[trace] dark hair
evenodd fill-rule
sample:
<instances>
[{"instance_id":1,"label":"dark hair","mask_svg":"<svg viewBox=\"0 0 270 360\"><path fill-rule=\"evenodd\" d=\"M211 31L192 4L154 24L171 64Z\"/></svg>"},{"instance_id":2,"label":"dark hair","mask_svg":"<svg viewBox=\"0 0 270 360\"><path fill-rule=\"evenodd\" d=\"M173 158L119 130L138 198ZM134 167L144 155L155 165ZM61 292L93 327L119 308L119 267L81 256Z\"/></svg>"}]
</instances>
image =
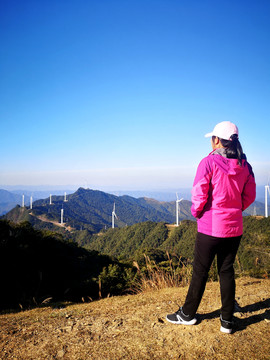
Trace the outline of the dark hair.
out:
<instances>
[{"instance_id":1,"label":"dark hair","mask_svg":"<svg viewBox=\"0 0 270 360\"><path fill-rule=\"evenodd\" d=\"M226 140L221 138L219 138L222 146L225 148L227 157L229 158L233 158L238 159L238 163L241 167L242 163L242 159L246 159L246 157L244 153L243 152L242 147L239 141L238 136L237 134L233 134L232 136L231 134L230 140Z\"/></svg>"}]
</instances>

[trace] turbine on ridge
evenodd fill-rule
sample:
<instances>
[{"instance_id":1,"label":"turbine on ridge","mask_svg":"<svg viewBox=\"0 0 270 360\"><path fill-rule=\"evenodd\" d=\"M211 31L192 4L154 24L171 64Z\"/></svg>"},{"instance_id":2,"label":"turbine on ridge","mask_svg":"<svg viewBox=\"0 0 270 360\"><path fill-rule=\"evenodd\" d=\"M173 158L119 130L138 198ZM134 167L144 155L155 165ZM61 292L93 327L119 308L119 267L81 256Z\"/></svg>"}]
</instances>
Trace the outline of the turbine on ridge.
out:
<instances>
[{"instance_id":1,"label":"turbine on ridge","mask_svg":"<svg viewBox=\"0 0 270 360\"><path fill-rule=\"evenodd\" d=\"M270 198L270 194L269 183L268 181L268 185L265 185L265 217L268 217L268 195L269 195ZM268 194L267 193L268 191Z\"/></svg>"},{"instance_id":2,"label":"turbine on ridge","mask_svg":"<svg viewBox=\"0 0 270 360\"><path fill-rule=\"evenodd\" d=\"M115 202L114 204L112 214L112 228L114 228L114 221L115 217L117 220L118 218L115 211Z\"/></svg>"},{"instance_id":3,"label":"turbine on ridge","mask_svg":"<svg viewBox=\"0 0 270 360\"><path fill-rule=\"evenodd\" d=\"M183 199L182 197L179 201L178 194L176 193L177 200L176 201L176 226L179 226L179 218L180 208L179 204Z\"/></svg>"},{"instance_id":4,"label":"turbine on ridge","mask_svg":"<svg viewBox=\"0 0 270 360\"><path fill-rule=\"evenodd\" d=\"M63 218L64 214L64 210L62 207L61 212L61 217L60 224L63 225L64 223Z\"/></svg>"}]
</instances>

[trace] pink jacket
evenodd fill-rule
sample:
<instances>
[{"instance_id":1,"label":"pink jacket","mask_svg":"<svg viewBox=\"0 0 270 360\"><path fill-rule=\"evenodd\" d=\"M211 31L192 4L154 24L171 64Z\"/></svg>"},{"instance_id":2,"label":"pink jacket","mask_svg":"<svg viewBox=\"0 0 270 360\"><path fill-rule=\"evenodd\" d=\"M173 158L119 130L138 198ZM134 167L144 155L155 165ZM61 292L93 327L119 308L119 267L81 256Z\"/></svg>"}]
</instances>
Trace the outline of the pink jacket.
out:
<instances>
[{"instance_id":1,"label":"pink jacket","mask_svg":"<svg viewBox=\"0 0 270 360\"><path fill-rule=\"evenodd\" d=\"M201 161L198 167L193 186L192 193L192 203L191 212L193 216L197 218L197 224L198 232L217 237L231 237L243 235L243 226L242 211L246 209L250 204L254 202L256 195L256 186L253 172L251 166L246 160L242 160L242 166L238 166L238 159L227 158L224 149L217 149L211 153Z\"/></svg>"}]
</instances>

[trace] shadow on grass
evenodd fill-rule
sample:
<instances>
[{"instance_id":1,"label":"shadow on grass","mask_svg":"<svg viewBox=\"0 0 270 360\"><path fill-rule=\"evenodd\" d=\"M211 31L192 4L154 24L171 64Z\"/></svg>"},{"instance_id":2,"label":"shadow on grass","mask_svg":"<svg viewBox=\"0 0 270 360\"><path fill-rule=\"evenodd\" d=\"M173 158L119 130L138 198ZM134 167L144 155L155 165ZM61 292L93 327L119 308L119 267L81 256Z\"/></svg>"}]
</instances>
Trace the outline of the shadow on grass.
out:
<instances>
[{"instance_id":1,"label":"shadow on grass","mask_svg":"<svg viewBox=\"0 0 270 360\"><path fill-rule=\"evenodd\" d=\"M237 304L238 308L237 312L235 314L239 313L242 314L246 314L250 313L250 316L244 318L240 318L234 315L235 329L233 329L233 333L244 330L249 326L260 322L265 320L265 319L270 321L270 297L268 299L252 304L241 307ZM220 314L220 310L216 310L210 313L202 314L198 315L198 323L204 320L208 320L216 318L219 318ZM257 314L252 315L252 312L260 311L265 309L265 313Z\"/></svg>"},{"instance_id":2,"label":"shadow on grass","mask_svg":"<svg viewBox=\"0 0 270 360\"><path fill-rule=\"evenodd\" d=\"M29 311L39 309L50 308L53 310L61 310L69 307L69 306L89 303L92 301L82 302L76 302L62 301L58 301L60 302L43 303L45 304L30 305L23 307L19 308L1 309L0 311L0 315L14 314L19 313L26 311Z\"/></svg>"}]
</instances>

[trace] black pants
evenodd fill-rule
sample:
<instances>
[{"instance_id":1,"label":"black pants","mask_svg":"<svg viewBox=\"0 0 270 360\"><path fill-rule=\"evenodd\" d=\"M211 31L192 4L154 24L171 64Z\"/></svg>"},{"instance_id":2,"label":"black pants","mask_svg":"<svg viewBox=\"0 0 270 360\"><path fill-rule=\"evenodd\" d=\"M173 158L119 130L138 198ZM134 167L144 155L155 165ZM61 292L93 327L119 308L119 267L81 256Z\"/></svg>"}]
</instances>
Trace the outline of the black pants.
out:
<instances>
[{"instance_id":1,"label":"black pants","mask_svg":"<svg viewBox=\"0 0 270 360\"><path fill-rule=\"evenodd\" d=\"M240 242L242 236L227 238L220 238L198 233L196 238L192 280L191 281L185 303L183 309L184 314L188 315L192 318L194 317L198 308L204 292L208 276L208 273L215 256L217 254L217 262L220 284L221 300L222 304L221 313L223 319L228 321L232 320L234 310L235 290L235 285L234 270L233 266L235 258Z\"/></svg>"}]
</instances>

